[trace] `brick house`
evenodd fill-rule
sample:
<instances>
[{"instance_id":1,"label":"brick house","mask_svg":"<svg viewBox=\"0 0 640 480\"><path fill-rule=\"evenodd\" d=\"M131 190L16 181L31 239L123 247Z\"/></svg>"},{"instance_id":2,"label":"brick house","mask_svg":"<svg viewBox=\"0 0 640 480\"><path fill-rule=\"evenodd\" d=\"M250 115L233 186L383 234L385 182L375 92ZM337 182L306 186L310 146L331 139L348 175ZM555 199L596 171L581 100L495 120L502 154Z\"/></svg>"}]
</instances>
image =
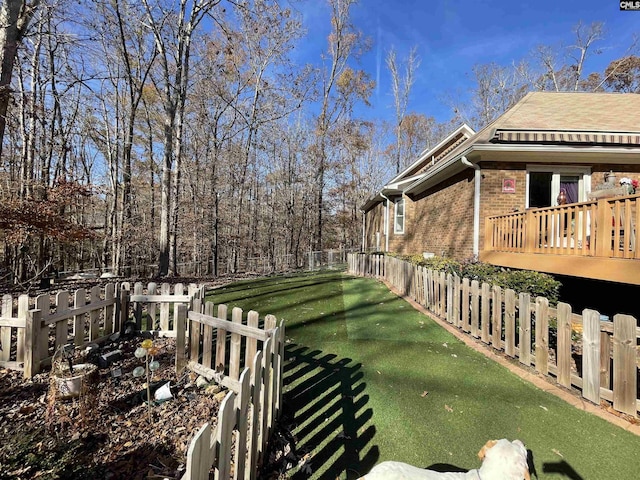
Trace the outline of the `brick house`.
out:
<instances>
[{"instance_id":1,"label":"brick house","mask_svg":"<svg viewBox=\"0 0 640 480\"><path fill-rule=\"evenodd\" d=\"M485 226L488 217L526 211L535 208L557 206L561 190L566 198L565 203L585 202L611 171L619 178L640 179L640 94L531 92L488 126L476 133L466 125L460 127L432 149L423 152L417 160L367 200L362 209L364 215L363 236L363 249L413 254L427 252L462 259L482 256L486 249Z\"/></svg>"}]
</instances>

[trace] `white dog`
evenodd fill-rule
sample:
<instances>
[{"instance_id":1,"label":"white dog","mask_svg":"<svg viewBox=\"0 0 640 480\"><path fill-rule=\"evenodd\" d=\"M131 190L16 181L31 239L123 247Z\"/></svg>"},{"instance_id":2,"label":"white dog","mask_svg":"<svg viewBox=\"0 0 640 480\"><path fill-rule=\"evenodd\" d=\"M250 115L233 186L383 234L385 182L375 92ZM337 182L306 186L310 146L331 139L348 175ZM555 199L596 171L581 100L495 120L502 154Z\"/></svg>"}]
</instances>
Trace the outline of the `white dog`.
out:
<instances>
[{"instance_id":1,"label":"white dog","mask_svg":"<svg viewBox=\"0 0 640 480\"><path fill-rule=\"evenodd\" d=\"M430 470L421 469L401 462L387 461L375 466L371 471L359 480L447 480L461 479L472 480L530 480L527 461L527 450L521 441L517 440L511 442L505 439L488 441L477 455L483 462L479 470L471 470L465 473L442 473Z\"/></svg>"}]
</instances>

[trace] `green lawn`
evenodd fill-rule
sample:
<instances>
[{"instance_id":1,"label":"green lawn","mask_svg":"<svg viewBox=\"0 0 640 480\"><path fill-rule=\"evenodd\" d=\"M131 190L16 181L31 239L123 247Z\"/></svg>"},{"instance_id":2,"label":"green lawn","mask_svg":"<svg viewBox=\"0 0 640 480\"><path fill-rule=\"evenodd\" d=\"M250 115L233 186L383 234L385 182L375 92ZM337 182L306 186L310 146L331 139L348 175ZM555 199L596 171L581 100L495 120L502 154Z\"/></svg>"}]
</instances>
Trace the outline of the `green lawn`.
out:
<instances>
[{"instance_id":1,"label":"green lawn","mask_svg":"<svg viewBox=\"0 0 640 480\"><path fill-rule=\"evenodd\" d=\"M337 271L237 283L214 291L208 300L276 316L285 320L288 343L285 373L285 401L295 416L295 432L299 450L311 452L312 479L352 479L364 474L377 462L390 459L403 461L422 467L447 465L464 469L478 468L480 463L475 454L488 439L521 439L531 451L534 469L532 478L566 478L576 480L630 480L640 478L640 438L585 412L575 409L559 399L538 389L465 345L375 280L349 277ZM293 478L306 478L308 474L298 471Z\"/></svg>"}]
</instances>

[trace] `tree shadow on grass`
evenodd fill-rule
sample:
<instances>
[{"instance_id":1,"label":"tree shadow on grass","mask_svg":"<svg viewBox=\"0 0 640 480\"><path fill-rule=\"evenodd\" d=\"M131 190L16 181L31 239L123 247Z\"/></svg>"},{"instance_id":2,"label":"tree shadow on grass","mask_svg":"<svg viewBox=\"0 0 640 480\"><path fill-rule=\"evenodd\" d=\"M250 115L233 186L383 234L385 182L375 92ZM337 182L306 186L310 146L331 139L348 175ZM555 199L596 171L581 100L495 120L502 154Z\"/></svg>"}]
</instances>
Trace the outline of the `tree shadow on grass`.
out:
<instances>
[{"instance_id":1,"label":"tree shadow on grass","mask_svg":"<svg viewBox=\"0 0 640 480\"><path fill-rule=\"evenodd\" d=\"M293 479L315 478L346 479L356 479L368 472L379 459L379 450L372 442L376 428L369 423L373 413L372 409L367 407L368 398L360 364L348 359L339 359L336 355L328 354L299 345L289 345L286 349L286 360L284 379L285 388L284 403L288 417L293 424L291 430L295 437L299 457L309 454L308 458L293 475Z\"/></svg>"}]
</instances>

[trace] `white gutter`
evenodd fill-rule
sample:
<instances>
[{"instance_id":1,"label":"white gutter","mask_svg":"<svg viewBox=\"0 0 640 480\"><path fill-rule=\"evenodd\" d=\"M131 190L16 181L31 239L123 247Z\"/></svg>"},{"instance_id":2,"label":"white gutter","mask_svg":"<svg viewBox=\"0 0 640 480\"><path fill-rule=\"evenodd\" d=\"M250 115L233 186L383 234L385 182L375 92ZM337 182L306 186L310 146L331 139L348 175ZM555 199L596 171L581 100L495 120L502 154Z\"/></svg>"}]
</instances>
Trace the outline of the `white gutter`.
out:
<instances>
[{"instance_id":1,"label":"white gutter","mask_svg":"<svg viewBox=\"0 0 640 480\"><path fill-rule=\"evenodd\" d=\"M389 226L390 220L390 216L389 207L390 199L384 195L381 190L380 194L386 201L385 212L386 210L386 222L384 227L385 237L385 252L389 252L389 232L390 228ZM383 215L383 220L385 217L385 215Z\"/></svg>"},{"instance_id":2,"label":"white gutter","mask_svg":"<svg viewBox=\"0 0 640 480\"><path fill-rule=\"evenodd\" d=\"M478 164L471 163L464 155L460 159L462 164L475 169L474 181L474 201L473 224L473 254L475 259L477 259L479 255L479 240L480 218L480 197L481 175L481 170Z\"/></svg>"}]
</instances>

